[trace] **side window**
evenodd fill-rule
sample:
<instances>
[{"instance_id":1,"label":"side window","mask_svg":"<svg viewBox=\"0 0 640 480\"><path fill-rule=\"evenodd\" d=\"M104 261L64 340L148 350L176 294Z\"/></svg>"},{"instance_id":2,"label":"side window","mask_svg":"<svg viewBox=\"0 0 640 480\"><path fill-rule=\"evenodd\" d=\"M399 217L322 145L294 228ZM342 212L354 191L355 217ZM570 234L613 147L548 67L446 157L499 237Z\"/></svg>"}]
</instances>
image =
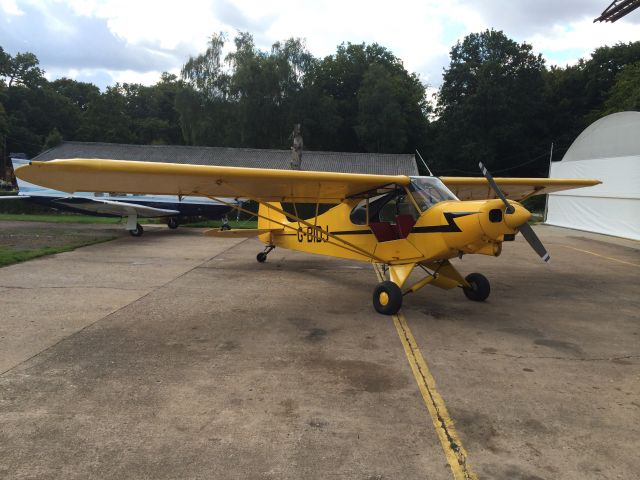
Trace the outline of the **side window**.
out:
<instances>
[{"instance_id":1,"label":"side window","mask_svg":"<svg viewBox=\"0 0 640 480\"><path fill-rule=\"evenodd\" d=\"M369 222L385 222L396 223L396 215L411 215L415 221L419 216L413 204L404 191L397 190L376 198L369 202ZM366 200L359 203L352 211L350 217L352 223L359 225L366 225Z\"/></svg>"}]
</instances>

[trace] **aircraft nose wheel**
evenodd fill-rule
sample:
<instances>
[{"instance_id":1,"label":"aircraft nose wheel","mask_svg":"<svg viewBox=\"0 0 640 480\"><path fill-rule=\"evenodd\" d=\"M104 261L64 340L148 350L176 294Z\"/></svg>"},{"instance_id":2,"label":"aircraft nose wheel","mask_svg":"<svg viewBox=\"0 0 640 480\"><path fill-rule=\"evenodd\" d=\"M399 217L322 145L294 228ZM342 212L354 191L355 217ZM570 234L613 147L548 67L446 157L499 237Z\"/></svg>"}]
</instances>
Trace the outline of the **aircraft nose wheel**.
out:
<instances>
[{"instance_id":1,"label":"aircraft nose wheel","mask_svg":"<svg viewBox=\"0 0 640 480\"><path fill-rule=\"evenodd\" d=\"M398 312L401 308L403 297L401 289L393 282L389 281L385 281L378 284L375 288L373 294L373 303L375 310L379 313L387 315L392 315Z\"/></svg>"},{"instance_id":2,"label":"aircraft nose wheel","mask_svg":"<svg viewBox=\"0 0 640 480\"><path fill-rule=\"evenodd\" d=\"M133 237L138 237L143 235L144 231L143 227L138 223L137 222L136 227L134 230L129 230L130 235L135 236Z\"/></svg>"},{"instance_id":3,"label":"aircraft nose wheel","mask_svg":"<svg viewBox=\"0 0 640 480\"><path fill-rule=\"evenodd\" d=\"M483 275L479 273L472 273L465 277L465 279L470 285L470 287L463 287L464 294L469 299L473 301L483 301L487 299L490 293L490 284L487 278Z\"/></svg>"},{"instance_id":4,"label":"aircraft nose wheel","mask_svg":"<svg viewBox=\"0 0 640 480\"><path fill-rule=\"evenodd\" d=\"M257 254L256 258L259 263L264 263L267 259L267 255L276 247L270 245L266 247L264 251Z\"/></svg>"}]
</instances>

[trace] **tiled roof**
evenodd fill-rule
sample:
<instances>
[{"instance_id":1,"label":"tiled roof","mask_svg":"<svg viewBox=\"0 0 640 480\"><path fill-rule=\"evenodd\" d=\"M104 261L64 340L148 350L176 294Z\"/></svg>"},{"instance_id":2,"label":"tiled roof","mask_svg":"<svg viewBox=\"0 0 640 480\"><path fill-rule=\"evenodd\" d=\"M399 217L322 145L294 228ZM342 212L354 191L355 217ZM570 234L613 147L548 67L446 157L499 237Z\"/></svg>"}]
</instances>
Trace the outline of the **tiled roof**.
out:
<instances>
[{"instance_id":1,"label":"tiled roof","mask_svg":"<svg viewBox=\"0 0 640 480\"><path fill-rule=\"evenodd\" d=\"M276 150L211 147L153 145L140 145L76 142L64 142L59 145L36 156L33 160L44 161L56 159L83 158L110 159L143 161L186 164L230 166L255 168L290 169L291 150ZM419 175L413 154L342 153L338 152L303 151L301 169L309 171L319 171L392 175Z\"/></svg>"}]
</instances>

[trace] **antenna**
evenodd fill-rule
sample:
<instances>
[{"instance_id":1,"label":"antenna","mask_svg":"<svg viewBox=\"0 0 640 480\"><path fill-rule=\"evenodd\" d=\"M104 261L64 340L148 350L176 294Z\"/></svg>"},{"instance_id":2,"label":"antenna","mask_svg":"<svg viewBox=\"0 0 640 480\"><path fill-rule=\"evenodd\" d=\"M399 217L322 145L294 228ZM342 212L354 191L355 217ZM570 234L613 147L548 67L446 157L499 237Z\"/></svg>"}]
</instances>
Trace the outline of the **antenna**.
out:
<instances>
[{"instance_id":1,"label":"antenna","mask_svg":"<svg viewBox=\"0 0 640 480\"><path fill-rule=\"evenodd\" d=\"M430 176L434 176L430 169L418 150L417 149L415 150L420 159L427 170Z\"/></svg>"}]
</instances>

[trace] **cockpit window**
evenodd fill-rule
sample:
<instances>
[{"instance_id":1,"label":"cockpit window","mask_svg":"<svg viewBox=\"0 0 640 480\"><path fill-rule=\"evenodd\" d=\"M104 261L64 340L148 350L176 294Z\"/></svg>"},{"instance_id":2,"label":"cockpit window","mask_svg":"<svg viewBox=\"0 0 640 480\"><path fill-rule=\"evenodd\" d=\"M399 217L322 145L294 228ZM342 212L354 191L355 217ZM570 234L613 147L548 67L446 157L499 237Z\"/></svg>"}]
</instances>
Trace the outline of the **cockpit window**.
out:
<instances>
[{"instance_id":1,"label":"cockpit window","mask_svg":"<svg viewBox=\"0 0 640 480\"><path fill-rule=\"evenodd\" d=\"M421 211L425 211L437 203L449 200L457 200L457 198L437 177L411 177L411 181L409 188L416 203L421 210Z\"/></svg>"},{"instance_id":2,"label":"cockpit window","mask_svg":"<svg viewBox=\"0 0 640 480\"><path fill-rule=\"evenodd\" d=\"M395 223L397 215L410 215L417 220L418 214L410 199L407 196L406 191L399 189L378 197L369 200L369 222L388 222ZM362 200L351 212L350 219L353 224L362 225L366 225L366 200Z\"/></svg>"}]
</instances>

